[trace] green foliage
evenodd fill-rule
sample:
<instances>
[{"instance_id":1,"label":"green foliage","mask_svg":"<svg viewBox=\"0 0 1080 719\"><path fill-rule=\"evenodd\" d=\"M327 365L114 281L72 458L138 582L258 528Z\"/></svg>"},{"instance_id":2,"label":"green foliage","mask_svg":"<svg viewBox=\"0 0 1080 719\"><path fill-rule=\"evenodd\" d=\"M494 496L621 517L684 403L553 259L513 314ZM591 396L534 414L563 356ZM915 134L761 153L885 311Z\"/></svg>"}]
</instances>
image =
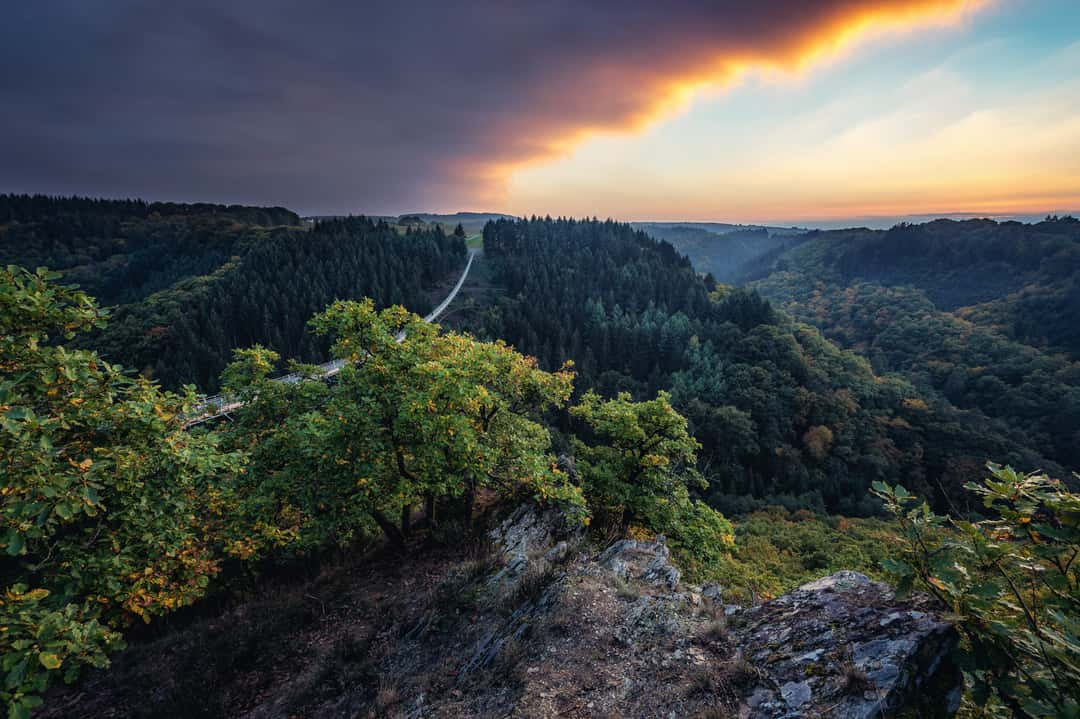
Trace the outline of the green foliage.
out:
<instances>
[{"instance_id":1,"label":"green foliage","mask_svg":"<svg viewBox=\"0 0 1080 719\"><path fill-rule=\"evenodd\" d=\"M829 282L848 284L857 280L891 286L913 286L924 291L936 307L949 310L986 302L1028 287L1055 288L1069 307L1070 286L1080 260L1080 221L1066 217L1030 224L979 219L956 221L943 219L921 224L902 223L886 231L855 229L807 232L797 250L764 257L754 272L744 275L743 280L757 279L771 273L791 271L813 271ZM1063 328L1063 323L1054 323L1054 329Z\"/></svg>"},{"instance_id":2,"label":"green foliage","mask_svg":"<svg viewBox=\"0 0 1080 719\"><path fill-rule=\"evenodd\" d=\"M688 487L704 488L705 484L694 466L697 442L688 434L686 420L671 407L669 394L661 393L652 401L632 403L628 394L622 393L614 400L604 401L596 393L588 392L570 414L580 420L596 439L594 446L575 439L574 453L585 488L593 502L625 527L636 521L642 521L661 531L664 526L673 524L677 503L688 497Z\"/></svg>"},{"instance_id":3,"label":"green foliage","mask_svg":"<svg viewBox=\"0 0 1080 719\"><path fill-rule=\"evenodd\" d=\"M105 200L19 195L0 195L0 266L11 263L27 267L46 266L64 273L107 306L136 301L181 279L206 274L241 252L254 227L299 226L300 218L286 209L200 204L148 203L137 200Z\"/></svg>"},{"instance_id":4,"label":"green foliage","mask_svg":"<svg viewBox=\"0 0 1080 719\"><path fill-rule=\"evenodd\" d=\"M884 576L879 563L887 557L893 532L892 524L882 520L822 516L806 510L791 511L775 506L733 519L735 534L734 546L699 573L698 580L715 582L724 587L726 600L747 604L776 597L805 583L842 569L855 570L876 578Z\"/></svg>"},{"instance_id":5,"label":"green foliage","mask_svg":"<svg viewBox=\"0 0 1080 719\"><path fill-rule=\"evenodd\" d=\"M233 360L222 373L221 382L224 391L245 400L250 397L242 397L241 393L246 389L264 389L276 367L281 356L276 353L257 344L249 348L233 350Z\"/></svg>"},{"instance_id":6,"label":"green foliage","mask_svg":"<svg viewBox=\"0 0 1080 719\"><path fill-rule=\"evenodd\" d=\"M967 488L980 497L991 518L974 522L937 515L903 488L879 484L873 489L900 522L901 539L896 556L883 562L902 593L916 587L928 591L950 607L965 641L966 675L973 704L987 716L1007 715L1076 717L1080 713L1080 572L1075 561L1080 554L1080 495L1044 474L1026 474L990 463L990 476L982 484L968 483Z\"/></svg>"},{"instance_id":7,"label":"green foliage","mask_svg":"<svg viewBox=\"0 0 1080 719\"><path fill-rule=\"evenodd\" d=\"M404 538L415 506L445 506L464 497L468 519L478 493L557 504L578 521L587 521L588 503L670 536L690 568L714 563L730 546L732 530L727 520L688 493L706 486L694 467L696 443L665 394L635 405L626 395L607 403L590 393L573 412L601 443L578 444L584 486L575 486L556 465L543 415L566 406L574 377L569 367L550 373L501 342L483 343L465 335L445 333L398 306L378 311L373 301L338 301L310 322L315 333L333 338L332 354L345 362L332 383L306 381L317 369L296 365L298 382L270 381L279 356L261 345L237 350L222 379L230 398L241 403L228 426L185 432L183 420L194 412L195 395L163 392L149 380L129 377L91 352L57 344L102 323L104 315L85 294L55 284L56 275L9 269L0 278L0 309L3 317L0 446L4 477L0 546L5 552L0 622L6 700L14 716L34 705L53 672L72 680L82 665L102 666L120 642L119 630L136 617L145 621L191 603L204 594L227 560L253 562L354 544L379 527L395 542Z\"/></svg>"},{"instance_id":8,"label":"green foliage","mask_svg":"<svg viewBox=\"0 0 1080 719\"><path fill-rule=\"evenodd\" d=\"M707 576L729 557L735 541L735 532L731 523L720 513L701 500L684 500L680 497L676 503L676 512L670 523L656 528L671 535L671 545L678 563L689 579L694 580Z\"/></svg>"},{"instance_id":9,"label":"green foliage","mask_svg":"<svg viewBox=\"0 0 1080 719\"><path fill-rule=\"evenodd\" d=\"M1075 451L1075 363L1009 344L993 333L940 313L912 290L815 286L813 300L783 299L791 309L897 375L876 376L870 363L778 310L756 292L714 285L669 246L619 223L541 219L490 222L483 232L487 260L505 295L479 315L478 334L503 338L540 361L495 342L440 331L395 303L425 308L425 288L446 275L464 252L464 230L449 238L439 228L396 229L361 217L320 223L310 230L266 226L289 218L270 210L0 198L0 248L15 253L14 237L58 237L34 252L95 268L140 302L118 309L110 329L93 301L44 272L0 272L0 531L2 692L13 716L25 716L52 675L72 678L82 665L102 666L128 621L159 616L202 597L227 563L231 570L353 545L381 531L394 541L405 540L420 505L428 522L447 509L470 522L477 504L522 496L559 505L580 521L665 533L690 579L719 581L739 601L768 598L837 568L872 572L891 547L883 522L826 518L797 508L872 514L885 503L899 514L907 544L886 566L905 588L920 586L946 600L961 619L976 698L1031 714L1076 711L1066 700L1076 685L1077 500L1061 483L1000 468L971 494L956 491L978 455L1034 464L1042 451L1067 458ZM69 342L94 331L94 344L173 384L193 376L243 402L228 424L184 432L181 418L193 412L194 391L173 395ZM863 262L890 280L889 266L857 232L852 255L809 236L795 250L845 277ZM946 520L887 484L902 477L941 506L973 495L995 519L970 524ZM345 363L332 382L317 382L318 368L292 362L297 382L271 382L283 356L321 360L328 351ZM571 436L580 486L555 465L549 424ZM804 279L780 269L766 287L802 292ZM1069 255L1060 238L1035 242L1028 251ZM939 261L949 247L937 236L922 247ZM153 267L150 280L125 284L124 273ZM1046 263L1023 255L1008 260L1042 273ZM572 357L584 395L568 411L574 380ZM717 509L744 515L735 527ZM372 299L326 303L366 292ZM1010 253L999 241L987 253Z\"/></svg>"},{"instance_id":10,"label":"green foliage","mask_svg":"<svg viewBox=\"0 0 1080 719\"><path fill-rule=\"evenodd\" d=\"M216 391L218 378L233 348L261 344L285 356L309 362L325 361L328 344L307 332L306 321L337 298L372 297L381 307L400 303L422 314L430 309L429 290L459 269L465 257L465 237L449 235L437 226L411 228L403 234L384 222L355 217L327 220L305 228L296 214L280 208L262 208L0 195L0 265L45 266L64 272L66 280L77 283L107 306L116 305L108 327L79 342L173 390L189 382L208 392Z\"/></svg>"},{"instance_id":11,"label":"green foliage","mask_svg":"<svg viewBox=\"0 0 1080 719\"><path fill-rule=\"evenodd\" d=\"M132 380L90 351L69 349L55 342L101 325L105 316L85 294L53 283L57 276L42 270L32 273L11 267L0 272L0 473L4 478L0 501L0 542L5 558L1 564L4 597L0 602L0 645L6 677L0 694L15 717L34 705L52 672L73 680L82 665L102 666L107 651L119 645L118 629L136 617L146 620L197 600L218 569L217 530L228 509L219 483L237 470L239 457L219 451L214 437L185 435L179 417L190 408L195 396L164 393L146 380Z\"/></svg>"},{"instance_id":12,"label":"green foliage","mask_svg":"<svg viewBox=\"0 0 1080 719\"><path fill-rule=\"evenodd\" d=\"M574 452L585 495L596 513L613 521L624 530L636 523L670 536L686 568L697 573L718 560L733 541L733 529L724 517L704 503L690 499L690 489L704 490L707 485L695 468L697 443L688 433L686 420L671 407L669 395L662 392L653 400L634 403L625 392L609 402L589 391L569 413L584 424L594 441L590 444L575 438Z\"/></svg>"},{"instance_id":13,"label":"green foliage","mask_svg":"<svg viewBox=\"0 0 1080 719\"><path fill-rule=\"evenodd\" d=\"M88 350L71 350L55 342L102 324L104 315L85 294L55 284L56 274L9 269L0 274L0 370L0 463L5 479L0 506L3 594L0 604L0 649L5 675L2 696L12 716L25 716L54 673L72 681L82 665L106 665L108 652L121 645L120 630L136 617L147 621L201 598L228 559L248 561L314 552L335 544L348 545L370 534L373 520L392 536L398 531L388 518L432 497L444 504L462 495L472 500L480 490L557 504L581 522L587 517L583 495L555 465L541 414L568 401L574 379L569 369L549 374L502 343L480 343L464 335L445 334L398 306L377 312L372 301L336 303L312 321L314 331L334 336L334 355L348 362L333 383L303 381L315 368L295 366L301 381L286 383L268 380L277 354L259 346L237 351L223 378L230 394L245 403L228 426L212 432L184 430L183 419L194 411L195 395L166 393L145 379L132 379Z\"/></svg>"},{"instance_id":14,"label":"green foliage","mask_svg":"<svg viewBox=\"0 0 1080 719\"><path fill-rule=\"evenodd\" d=\"M572 388L572 372L546 373L502 343L482 343L462 335L447 333L396 306L378 312L371 300L337 302L311 321L315 332L334 336L333 355L348 362L331 386L302 382L291 385L265 382L261 370L272 360L263 349L245 351L225 372L229 390L249 399L228 431L230 442L253 453L249 507L254 508L253 523L276 528L282 538L292 532L301 549L348 543L369 531L374 520L392 540L401 541L408 527L396 528L393 519L430 498L444 502L463 497L471 504L479 490L491 490L504 497L526 494L540 501L559 503L583 520L585 502L548 453L550 436L538 421L545 410L564 405Z\"/></svg>"}]
</instances>

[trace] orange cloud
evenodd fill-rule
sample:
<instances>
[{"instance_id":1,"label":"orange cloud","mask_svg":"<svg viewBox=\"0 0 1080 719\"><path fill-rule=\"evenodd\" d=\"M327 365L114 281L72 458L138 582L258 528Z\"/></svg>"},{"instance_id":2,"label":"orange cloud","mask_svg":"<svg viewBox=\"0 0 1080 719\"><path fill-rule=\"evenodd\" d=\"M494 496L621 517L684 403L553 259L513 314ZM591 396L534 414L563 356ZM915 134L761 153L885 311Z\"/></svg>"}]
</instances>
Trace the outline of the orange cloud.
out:
<instances>
[{"instance_id":1,"label":"orange cloud","mask_svg":"<svg viewBox=\"0 0 1080 719\"><path fill-rule=\"evenodd\" d=\"M514 170L563 155L596 133L637 132L686 105L702 88L724 88L750 69L793 74L879 32L911 32L959 21L991 0L546 0L539 2L413 0L322 0L313 6L257 0L208 1L114 0L87 13L79 0L23 3L0 28L0 93L6 111L0 115L0 189L290 205L309 214L355 211L378 212L499 204Z\"/></svg>"},{"instance_id":2,"label":"orange cloud","mask_svg":"<svg viewBox=\"0 0 1080 719\"><path fill-rule=\"evenodd\" d=\"M680 18L677 5L669 17L672 26L641 30L658 34L652 39L639 38L642 47L610 48L608 53L580 58L574 67L559 67L534 88L517 111L490 126L488 151L457 160L456 169L470 181L466 194L482 197L473 204L500 203L510 176L519 170L564 156L593 136L611 133L637 133L683 109L701 91L727 88L745 73L758 70L794 77L816 64L835 57L856 44L876 37L958 25L992 0L856 0L796 2L762 0L757 11L732 10L733 23L725 23L725 11L691 12Z\"/></svg>"}]
</instances>

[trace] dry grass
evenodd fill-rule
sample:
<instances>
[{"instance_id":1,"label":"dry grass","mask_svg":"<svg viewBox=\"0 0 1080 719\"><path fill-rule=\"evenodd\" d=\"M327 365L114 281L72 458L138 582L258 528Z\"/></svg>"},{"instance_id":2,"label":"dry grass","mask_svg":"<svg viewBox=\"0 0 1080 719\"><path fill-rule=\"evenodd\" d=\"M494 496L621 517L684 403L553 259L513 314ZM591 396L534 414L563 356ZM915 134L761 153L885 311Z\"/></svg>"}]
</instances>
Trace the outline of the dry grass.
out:
<instances>
[{"instance_id":1,"label":"dry grass","mask_svg":"<svg viewBox=\"0 0 1080 719\"><path fill-rule=\"evenodd\" d=\"M508 593L504 607L511 612L525 602L537 602L550 585L558 579L561 572L541 560L537 562L531 563L512 590Z\"/></svg>"},{"instance_id":2,"label":"dry grass","mask_svg":"<svg viewBox=\"0 0 1080 719\"><path fill-rule=\"evenodd\" d=\"M697 705L686 715L697 719L730 719L739 715L740 699L758 679L758 673L739 653L729 660L700 666L690 672L683 694L692 705Z\"/></svg>"},{"instance_id":3,"label":"dry grass","mask_svg":"<svg viewBox=\"0 0 1080 719\"><path fill-rule=\"evenodd\" d=\"M634 585L617 576L616 575L615 580L616 596L621 599L631 601L636 601L641 595L640 590Z\"/></svg>"},{"instance_id":4,"label":"dry grass","mask_svg":"<svg viewBox=\"0 0 1080 719\"><path fill-rule=\"evenodd\" d=\"M710 667L698 667L691 671L689 675L689 684L686 690L687 696L691 697L709 695L716 695L721 689L719 678L714 670Z\"/></svg>"},{"instance_id":5,"label":"dry grass","mask_svg":"<svg viewBox=\"0 0 1080 719\"><path fill-rule=\"evenodd\" d=\"M721 674L726 685L733 690L739 690L747 688L757 681L759 677L757 669L739 652L732 659L722 664L720 670Z\"/></svg>"},{"instance_id":6,"label":"dry grass","mask_svg":"<svg viewBox=\"0 0 1080 719\"><path fill-rule=\"evenodd\" d=\"M526 651L522 643L511 638L504 641L497 655L487 671L487 678L489 685L508 687L519 687L523 684L522 674Z\"/></svg>"},{"instance_id":7,"label":"dry grass","mask_svg":"<svg viewBox=\"0 0 1080 719\"><path fill-rule=\"evenodd\" d=\"M705 623L700 630L699 637L702 641L709 643L720 643L726 641L728 637L728 630L727 621L722 617L713 619Z\"/></svg>"},{"instance_id":8,"label":"dry grass","mask_svg":"<svg viewBox=\"0 0 1080 719\"><path fill-rule=\"evenodd\" d=\"M726 613L723 605L708 598L703 598L702 602L696 610L696 615L715 620L722 619L726 619Z\"/></svg>"},{"instance_id":9,"label":"dry grass","mask_svg":"<svg viewBox=\"0 0 1080 719\"><path fill-rule=\"evenodd\" d=\"M865 672L860 669L850 660L846 660L841 665L840 687L846 694L861 694L866 691L874 689L874 685Z\"/></svg>"},{"instance_id":10,"label":"dry grass","mask_svg":"<svg viewBox=\"0 0 1080 719\"><path fill-rule=\"evenodd\" d=\"M380 683L374 699L374 706L379 711L384 712L394 705L400 702L401 698L400 692L395 685L383 679Z\"/></svg>"}]
</instances>

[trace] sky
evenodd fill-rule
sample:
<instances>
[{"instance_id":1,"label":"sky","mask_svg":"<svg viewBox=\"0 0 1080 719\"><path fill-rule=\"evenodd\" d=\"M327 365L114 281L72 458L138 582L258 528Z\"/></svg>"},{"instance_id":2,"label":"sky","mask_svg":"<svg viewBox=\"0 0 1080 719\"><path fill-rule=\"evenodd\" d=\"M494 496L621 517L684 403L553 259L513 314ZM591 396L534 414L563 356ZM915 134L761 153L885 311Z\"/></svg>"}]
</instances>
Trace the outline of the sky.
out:
<instances>
[{"instance_id":1,"label":"sky","mask_svg":"<svg viewBox=\"0 0 1080 719\"><path fill-rule=\"evenodd\" d=\"M967 213L1000 216L1080 209L1080 4L1074 0L735 0L643 2L632 0L494 0L363 2L348 0L38 0L6 8L0 39L0 191L282 205L306 214L476 210L643 219L809 224L908 215Z\"/></svg>"}]
</instances>

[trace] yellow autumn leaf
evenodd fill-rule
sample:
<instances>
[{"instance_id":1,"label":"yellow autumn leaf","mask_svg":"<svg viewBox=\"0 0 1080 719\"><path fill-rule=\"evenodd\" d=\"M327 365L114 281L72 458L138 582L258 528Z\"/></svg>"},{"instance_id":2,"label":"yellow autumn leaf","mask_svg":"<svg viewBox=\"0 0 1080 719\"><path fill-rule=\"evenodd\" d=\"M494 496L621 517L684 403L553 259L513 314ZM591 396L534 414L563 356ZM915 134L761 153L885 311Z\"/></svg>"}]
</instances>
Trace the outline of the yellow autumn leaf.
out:
<instances>
[{"instance_id":1,"label":"yellow autumn leaf","mask_svg":"<svg viewBox=\"0 0 1080 719\"><path fill-rule=\"evenodd\" d=\"M56 654L50 653L41 653L39 656L40 663L47 669L53 670L57 669L61 666L62 661Z\"/></svg>"}]
</instances>

